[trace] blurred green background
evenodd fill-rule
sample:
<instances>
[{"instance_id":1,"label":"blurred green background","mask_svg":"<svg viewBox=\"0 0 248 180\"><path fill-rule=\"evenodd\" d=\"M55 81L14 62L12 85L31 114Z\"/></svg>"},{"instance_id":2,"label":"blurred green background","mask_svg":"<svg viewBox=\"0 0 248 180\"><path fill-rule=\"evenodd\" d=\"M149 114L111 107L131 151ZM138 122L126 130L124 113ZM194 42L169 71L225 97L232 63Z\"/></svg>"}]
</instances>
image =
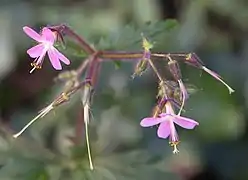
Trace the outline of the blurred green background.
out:
<instances>
[{"instance_id":1,"label":"blurred green background","mask_svg":"<svg viewBox=\"0 0 248 180\"><path fill-rule=\"evenodd\" d=\"M248 126L247 99L248 35L248 2L243 0L118 0L10 0L0 0L0 116L1 120L0 155L0 180L70 180L92 179L125 180L176 179L195 180L248 180ZM54 79L57 73L46 60L42 70L29 75L31 60L26 53L26 49L36 44L23 33L22 27L26 25L38 29L47 24L53 25L65 23L97 47L110 48L117 50L141 50L141 42L134 42L133 39L139 39L142 29L155 44L154 51L167 52L195 52L209 68L219 73L235 90L235 94L229 95L227 89L219 82L208 75L188 66L182 65L182 71L185 82L193 84L198 88L197 93L193 94L187 103L184 115L199 121L200 126L193 130L185 130L178 128L181 141L179 155L173 155L167 140L157 139L156 134L156 128L140 128L139 123L142 118L150 115L152 108L156 102L156 78L150 70L140 78L131 79L135 63L125 63L118 69L111 63L103 63L94 98L94 103L92 107L93 117L90 127L90 133L95 171L89 171L83 131L80 145L74 146L72 140L76 129L83 125L78 123L81 113L81 106L77 95L68 103L57 109L33 125L18 139L11 138L11 133L18 131L57 95L61 90L62 84L55 84ZM158 24L151 26L145 24L173 18L178 20L179 25L168 29ZM74 69L83 59L64 52L73 61L72 65L64 69ZM120 36L121 41L110 45L108 40L116 36Z\"/></svg>"}]
</instances>

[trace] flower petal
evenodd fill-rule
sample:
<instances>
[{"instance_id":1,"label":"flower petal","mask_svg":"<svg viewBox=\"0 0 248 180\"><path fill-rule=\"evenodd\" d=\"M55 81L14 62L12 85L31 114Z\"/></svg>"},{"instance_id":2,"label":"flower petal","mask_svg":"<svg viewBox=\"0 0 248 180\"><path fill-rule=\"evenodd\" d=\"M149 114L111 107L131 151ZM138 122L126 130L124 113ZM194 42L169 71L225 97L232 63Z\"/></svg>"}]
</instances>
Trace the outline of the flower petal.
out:
<instances>
[{"instance_id":1,"label":"flower petal","mask_svg":"<svg viewBox=\"0 0 248 180\"><path fill-rule=\"evenodd\" d=\"M56 69L57 70L61 70L62 68L61 64L57 55L53 49L49 49L48 51L48 55L51 63L55 70Z\"/></svg>"},{"instance_id":2,"label":"flower petal","mask_svg":"<svg viewBox=\"0 0 248 180\"><path fill-rule=\"evenodd\" d=\"M175 123L180 126L186 129L192 129L197 125L199 125L199 123L189 118L184 117L180 116L174 116L173 120L174 122Z\"/></svg>"},{"instance_id":3,"label":"flower petal","mask_svg":"<svg viewBox=\"0 0 248 180\"><path fill-rule=\"evenodd\" d=\"M42 38L41 39L41 35L34 31L34 30L27 26L25 26L24 25L23 30L28 36L36 41L40 42Z\"/></svg>"},{"instance_id":4,"label":"flower petal","mask_svg":"<svg viewBox=\"0 0 248 180\"><path fill-rule=\"evenodd\" d=\"M170 140L173 144L174 143L179 141L179 137L177 132L173 121L169 121L170 127Z\"/></svg>"},{"instance_id":5,"label":"flower petal","mask_svg":"<svg viewBox=\"0 0 248 180\"><path fill-rule=\"evenodd\" d=\"M70 60L67 58L55 48L53 48L54 51L59 59L67 65L71 64L70 63Z\"/></svg>"},{"instance_id":6,"label":"flower petal","mask_svg":"<svg viewBox=\"0 0 248 180\"><path fill-rule=\"evenodd\" d=\"M44 49L44 45L43 44L39 44L27 50L27 54L28 53L30 57L34 58L38 57L43 53Z\"/></svg>"},{"instance_id":7,"label":"flower petal","mask_svg":"<svg viewBox=\"0 0 248 180\"><path fill-rule=\"evenodd\" d=\"M166 139L170 134L171 133L169 123L169 121L164 121L166 122L163 122L160 124L158 129L157 132L158 137Z\"/></svg>"},{"instance_id":8,"label":"flower petal","mask_svg":"<svg viewBox=\"0 0 248 180\"><path fill-rule=\"evenodd\" d=\"M164 121L163 120L162 118L157 118L150 117L142 119L142 121L140 123L141 126L144 127L148 127L156 125Z\"/></svg>"},{"instance_id":9,"label":"flower petal","mask_svg":"<svg viewBox=\"0 0 248 180\"><path fill-rule=\"evenodd\" d=\"M55 35L49 28L45 27L42 29L42 38L47 41L53 44L54 44L56 37Z\"/></svg>"},{"instance_id":10,"label":"flower petal","mask_svg":"<svg viewBox=\"0 0 248 180\"><path fill-rule=\"evenodd\" d=\"M160 116L159 117L163 118L167 116L168 117L169 116L173 116L169 113L162 113L158 115Z\"/></svg>"}]
</instances>

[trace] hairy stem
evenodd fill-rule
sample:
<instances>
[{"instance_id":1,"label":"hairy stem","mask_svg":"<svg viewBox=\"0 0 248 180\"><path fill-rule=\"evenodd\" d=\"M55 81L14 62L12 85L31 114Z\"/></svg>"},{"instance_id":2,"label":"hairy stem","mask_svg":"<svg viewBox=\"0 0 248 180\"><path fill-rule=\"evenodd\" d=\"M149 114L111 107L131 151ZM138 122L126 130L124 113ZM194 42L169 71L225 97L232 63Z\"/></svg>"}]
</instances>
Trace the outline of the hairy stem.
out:
<instances>
[{"instance_id":1,"label":"hairy stem","mask_svg":"<svg viewBox=\"0 0 248 180\"><path fill-rule=\"evenodd\" d=\"M132 60L139 60L143 58L143 54L145 54L141 51L134 52L116 51L101 51L99 57L105 60ZM166 58L167 60L168 56L171 56L173 58L186 58L188 53L151 53L151 57L153 58L157 58L162 59Z\"/></svg>"}]
</instances>

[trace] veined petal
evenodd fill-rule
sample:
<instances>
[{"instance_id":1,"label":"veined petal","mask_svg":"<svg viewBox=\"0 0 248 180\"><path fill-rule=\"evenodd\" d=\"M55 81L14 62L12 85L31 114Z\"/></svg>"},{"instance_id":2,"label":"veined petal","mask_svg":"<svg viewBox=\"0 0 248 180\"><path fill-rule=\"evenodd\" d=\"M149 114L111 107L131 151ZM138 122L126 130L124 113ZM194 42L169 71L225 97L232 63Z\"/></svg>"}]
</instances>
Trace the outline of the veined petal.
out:
<instances>
[{"instance_id":1,"label":"veined petal","mask_svg":"<svg viewBox=\"0 0 248 180\"><path fill-rule=\"evenodd\" d=\"M42 38L41 39L41 35L34 31L34 30L27 26L25 26L24 25L23 30L28 36L36 41L40 42Z\"/></svg>"},{"instance_id":2,"label":"veined petal","mask_svg":"<svg viewBox=\"0 0 248 180\"><path fill-rule=\"evenodd\" d=\"M30 57L34 58L38 57L43 53L44 49L45 48L43 44L39 44L27 50L27 54L28 53Z\"/></svg>"},{"instance_id":3,"label":"veined petal","mask_svg":"<svg viewBox=\"0 0 248 180\"><path fill-rule=\"evenodd\" d=\"M51 63L55 70L56 69L57 70L61 70L62 68L61 64L57 55L55 52L54 50L53 52L53 48L48 50L48 55Z\"/></svg>"},{"instance_id":4,"label":"veined petal","mask_svg":"<svg viewBox=\"0 0 248 180\"><path fill-rule=\"evenodd\" d=\"M166 122L162 122L159 126L158 131L157 129L157 134L159 138L162 138L166 139L170 134L171 133L170 128L169 121L164 121Z\"/></svg>"},{"instance_id":5,"label":"veined petal","mask_svg":"<svg viewBox=\"0 0 248 180\"><path fill-rule=\"evenodd\" d=\"M159 114L159 117L164 118L170 117L174 116L175 113L174 112L172 113L163 113Z\"/></svg>"},{"instance_id":6,"label":"veined petal","mask_svg":"<svg viewBox=\"0 0 248 180\"><path fill-rule=\"evenodd\" d=\"M140 123L141 126L144 127L148 127L156 125L164 121L163 120L162 118L157 118L150 117L142 119L142 121Z\"/></svg>"},{"instance_id":7,"label":"veined petal","mask_svg":"<svg viewBox=\"0 0 248 180\"><path fill-rule=\"evenodd\" d=\"M53 51L55 52L57 56L61 61L67 65L71 64L70 63L70 60L67 58L55 48L53 46Z\"/></svg>"},{"instance_id":8,"label":"veined petal","mask_svg":"<svg viewBox=\"0 0 248 180\"><path fill-rule=\"evenodd\" d=\"M169 122L170 130L170 139L171 143L174 143L179 141L179 139L175 126L173 121L171 120L169 121L167 122Z\"/></svg>"},{"instance_id":9,"label":"veined petal","mask_svg":"<svg viewBox=\"0 0 248 180\"><path fill-rule=\"evenodd\" d=\"M180 126L186 129L192 129L197 125L199 125L199 123L189 118L184 117L175 115L173 119L174 123L175 123Z\"/></svg>"},{"instance_id":10,"label":"veined petal","mask_svg":"<svg viewBox=\"0 0 248 180\"><path fill-rule=\"evenodd\" d=\"M55 35L49 28L45 27L42 29L42 36L43 40L47 41L53 44L54 44L56 37Z\"/></svg>"}]
</instances>

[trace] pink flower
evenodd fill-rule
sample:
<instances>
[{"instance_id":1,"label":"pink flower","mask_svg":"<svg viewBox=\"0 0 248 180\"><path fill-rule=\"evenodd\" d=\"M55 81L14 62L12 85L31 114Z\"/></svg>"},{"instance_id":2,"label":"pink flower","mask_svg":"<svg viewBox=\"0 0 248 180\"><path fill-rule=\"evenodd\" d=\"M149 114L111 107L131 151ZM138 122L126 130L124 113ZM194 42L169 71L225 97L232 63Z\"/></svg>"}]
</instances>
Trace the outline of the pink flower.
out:
<instances>
[{"instance_id":1,"label":"pink flower","mask_svg":"<svg viewBox=\"0 0 248 180\"><path fill-rule=\"evenodd\" d=\"M148 127L153 126L159 124L158 131L157 129L157 134L159 138L163 138L165 139L169 137L171 146L175 147L174 148L173 153L178 153L177 145L179 144L179 139L174 123L186 129L192 129L197 125L199 125L199 123L189 118L183 117L175 114L175 113L170 103L167 102L166 105L166 113L163 113L161 114L157 117L148 117L143 119L140 123L141 126L144 127Z\"/></svg>"},{"instance_id":2,"label":"pink flower","mask_svg":"<svg viewBox=\"0 0 248 180\"><path fill-rule=\"evenodd\" d=\"M42 66L46 53L47 53L51 63L55 70L61 70L62 68L61 61L67 65L71 64L69 59L68 59L62 54L54 47L54 44L56 40L56 33L52 32L49 28L45 27L42 30L40 34L39 34L32 29L26 26L24 28L23 26L23 31L31 38L38 42L38 45L37 45L33 47L28 50L27 51L30 57L35 58L35 59L31 65L31 66L35 67L29 72L31 73L36 69L40 69Z\"/></svg>"}]
</instances>

